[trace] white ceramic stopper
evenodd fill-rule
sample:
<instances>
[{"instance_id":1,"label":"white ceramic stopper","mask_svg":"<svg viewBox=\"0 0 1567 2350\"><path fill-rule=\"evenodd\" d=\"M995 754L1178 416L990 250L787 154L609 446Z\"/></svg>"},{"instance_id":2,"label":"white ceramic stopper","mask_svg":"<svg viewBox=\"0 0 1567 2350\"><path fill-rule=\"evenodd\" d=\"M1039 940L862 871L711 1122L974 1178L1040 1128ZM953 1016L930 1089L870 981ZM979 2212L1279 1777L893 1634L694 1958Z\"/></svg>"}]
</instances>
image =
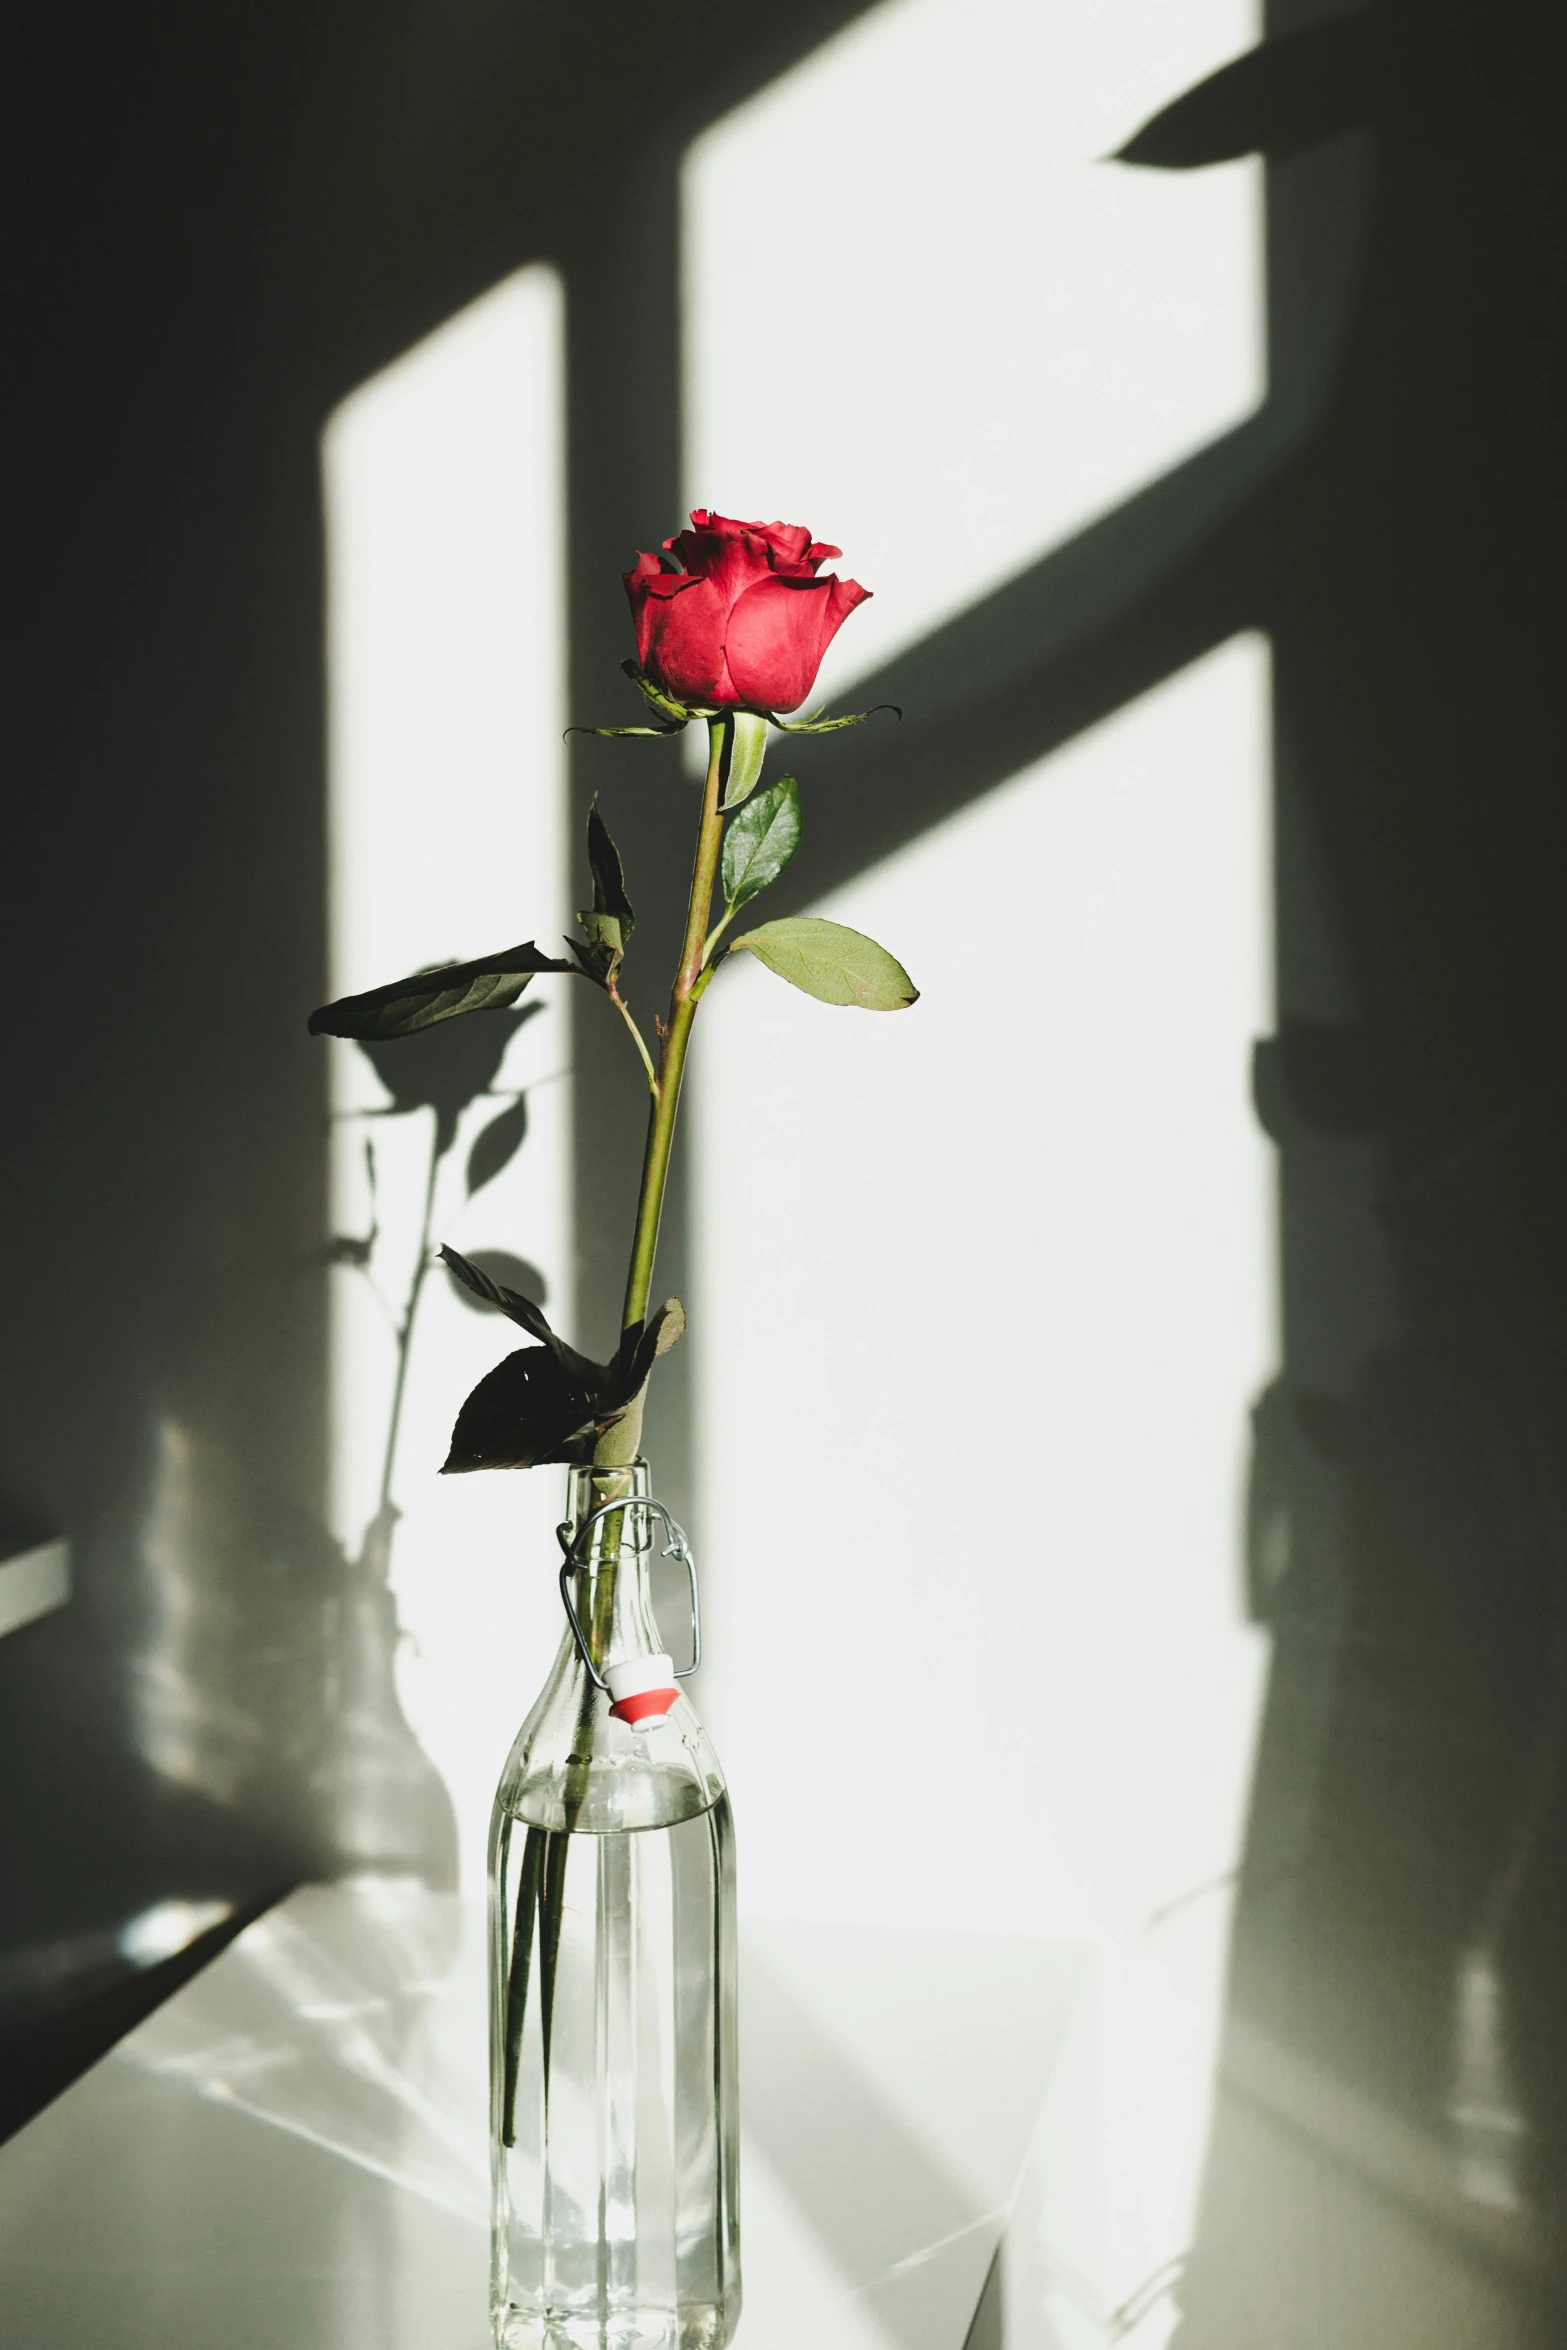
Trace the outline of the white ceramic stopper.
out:
<instances>
[{"instance_id":1,"label":"white ceramic stopper","mask_svg":"<svg viewBox=\"0 0 1567 2350\"><path fill-rule=\"evenodd\" d=\"M603 1674L612 1701L611 1713L633 1724L666 1714L678 1695L671 1656L659 1653L607 1664Z\"/></svg>"}]
</instances>

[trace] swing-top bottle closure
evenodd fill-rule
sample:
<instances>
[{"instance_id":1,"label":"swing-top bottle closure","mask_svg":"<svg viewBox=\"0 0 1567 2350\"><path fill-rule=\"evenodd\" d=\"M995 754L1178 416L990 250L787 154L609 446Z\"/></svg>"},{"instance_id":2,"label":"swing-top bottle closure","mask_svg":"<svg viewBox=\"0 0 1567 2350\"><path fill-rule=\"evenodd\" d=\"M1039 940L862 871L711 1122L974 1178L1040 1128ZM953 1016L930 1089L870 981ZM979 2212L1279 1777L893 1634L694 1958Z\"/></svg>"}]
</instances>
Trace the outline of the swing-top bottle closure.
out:
<instances>
[{"instance_id":1,"label":"swing-top bottle closure","mask_svg":"<svg viewBox=\"0 0 1567 2350\"><path fill-rule=\"evenodd\" d=\"M701 1661L701 1631L696 1566L687 1537L664 1504L650 1497L633 1494L601 1505L584 1518L574 1534L568 1520L556 1529L564 1554L559 1580L562 1600L583 1664L595 1685L610 1696L610 1714L635 1728L665 1718L679 1695L677 1683L695 1672ZM669 1538L662 1554L684 1565L689 1582L692 1628L692 1662L677 1670L669 1653L660 1652L607 1661L601 1670L595 1662L571 1597L570 1577L592 1563L580 1554L595 1524L615 1513L641 1510L661 1518Z\"/></svg>"}]
</instances>

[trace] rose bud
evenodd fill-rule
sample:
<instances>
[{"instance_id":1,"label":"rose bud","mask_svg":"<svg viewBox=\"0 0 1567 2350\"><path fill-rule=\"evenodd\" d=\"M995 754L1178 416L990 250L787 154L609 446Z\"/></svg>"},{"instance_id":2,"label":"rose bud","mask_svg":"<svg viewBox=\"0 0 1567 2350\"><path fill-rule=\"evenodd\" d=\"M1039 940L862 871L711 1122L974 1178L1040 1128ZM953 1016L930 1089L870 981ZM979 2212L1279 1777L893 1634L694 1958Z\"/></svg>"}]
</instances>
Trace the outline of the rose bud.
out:
<instances>
[{"instance_id":1,"label":"rose bud","mask_svg":"<svg viewBox=\"0 0 1567 2350\"><path fill-rule=\"evenodd\" d=\"M839 547L815 542L804 526L737 521L699 509L691 514L691 528L664 542L664 559L642 552L632 573L623 575L635 623L641 668L649 681L682 705L742 706L768 712L798 708L810 692L823 655L841 623L870 593L853 580L816 576L820 563L841 554Z\"/></svg>"}]
</instances>

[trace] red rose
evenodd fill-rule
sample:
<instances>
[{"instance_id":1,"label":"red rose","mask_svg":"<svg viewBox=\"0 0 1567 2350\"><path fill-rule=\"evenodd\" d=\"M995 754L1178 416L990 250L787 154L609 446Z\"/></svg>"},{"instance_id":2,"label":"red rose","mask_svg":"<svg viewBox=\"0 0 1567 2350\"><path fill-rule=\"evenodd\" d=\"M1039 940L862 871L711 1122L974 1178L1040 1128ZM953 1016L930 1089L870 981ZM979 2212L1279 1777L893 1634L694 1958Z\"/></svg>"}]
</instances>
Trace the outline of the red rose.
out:
<instances>
[{"instance_id":1,"label":"red rose","mask_svg":"<svg viewBox=\"0 0 1567 2350\"><path fill-rule=\"evenodd\" d=\"M815 576L821 562L842 554L837 547L814 541L803 526L738 522L700 509L691 514L692 528L664 542L664 559L642 552L632 573L623 575L634 618L641 667L650 681L681 703L791 711L807 699L826 648L845 618L870 593L853 580Z\"/></svg>"}]
</instances>

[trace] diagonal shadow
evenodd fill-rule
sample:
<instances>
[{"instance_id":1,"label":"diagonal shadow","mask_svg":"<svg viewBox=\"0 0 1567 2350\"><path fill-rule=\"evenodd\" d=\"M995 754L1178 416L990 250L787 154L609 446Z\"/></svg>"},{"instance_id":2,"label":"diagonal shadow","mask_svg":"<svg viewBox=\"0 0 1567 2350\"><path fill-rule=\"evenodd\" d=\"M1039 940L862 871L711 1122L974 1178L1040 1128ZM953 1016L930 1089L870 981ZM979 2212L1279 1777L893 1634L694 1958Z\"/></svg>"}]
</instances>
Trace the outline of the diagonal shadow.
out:
<instances>
[{"instance_id":1,"label":"diagonal shadow","mask_svg":"<svg viewBox=\"0 0 1567 2350\"><path fill-rule=\"evenodd\" d=\"M1299 434L1266 409L853 687L853 700L894 702L906 713L901 723L874 722L849 745L833 744L833 824L808 828L801 849L775 894L794 908L843 884L1260 618L1266 599L1266 573L1254 554L1257 502L1268 495Z\"/></svg>"}]
</instances>

